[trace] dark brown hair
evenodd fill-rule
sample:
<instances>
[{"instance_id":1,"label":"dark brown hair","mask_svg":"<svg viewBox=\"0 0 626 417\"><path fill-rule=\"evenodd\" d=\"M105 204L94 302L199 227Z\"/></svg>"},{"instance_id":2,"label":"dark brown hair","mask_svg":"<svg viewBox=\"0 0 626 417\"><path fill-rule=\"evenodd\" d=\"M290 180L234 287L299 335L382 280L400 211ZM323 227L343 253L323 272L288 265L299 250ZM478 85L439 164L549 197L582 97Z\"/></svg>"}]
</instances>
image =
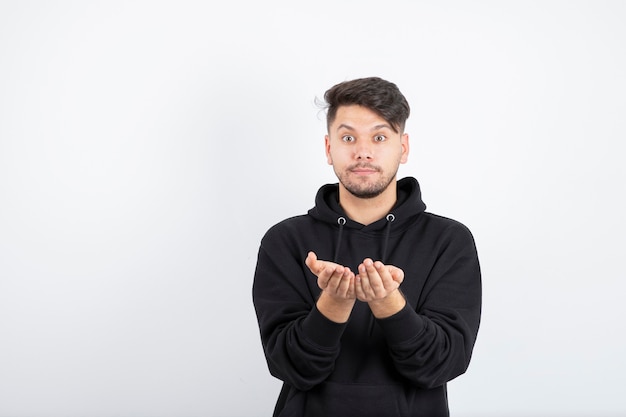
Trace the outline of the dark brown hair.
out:
<instances>
[{"instance_id":1,"label":"dark brown hair","mask_svg":"<svg viewBox=\"0 0 626 417\"><path fill-rule=\"evenodd\" d=\"M324 95L325 105L327 112L327 129L332 124L336 116L337 111L340 106L355 105L359 105L367 108L375 112L388 122L395 131L402 133L405 127L405 123L410 113L410 108L406 99L395 84L377 77L370 77L357 79L340 83L327 90Z\"/></svg>"}]
</instances>

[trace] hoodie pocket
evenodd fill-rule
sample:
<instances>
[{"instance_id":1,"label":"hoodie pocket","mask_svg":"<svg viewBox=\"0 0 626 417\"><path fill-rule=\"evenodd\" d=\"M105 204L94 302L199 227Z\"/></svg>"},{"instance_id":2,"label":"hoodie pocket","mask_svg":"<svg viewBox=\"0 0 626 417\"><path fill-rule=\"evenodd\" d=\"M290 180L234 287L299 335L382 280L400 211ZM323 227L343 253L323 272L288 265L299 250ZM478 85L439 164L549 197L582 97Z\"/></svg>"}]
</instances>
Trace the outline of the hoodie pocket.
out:
<instances>
[{"instance_id":1,"label":"hoodie pocket","mask_svg":"<svg viewBox=\"0 0 626 417\"><path fill-rule=\"evenodd\" d=\"M306 417L321 416L327 417L340 416L379 417L406 416L410 415L403 387L399 385L376 385L354 384L344 384L332 382L326 382L308 392L305 408Z\"/></svg>"},{"instance_id":2,"label":"hoodie pocket","mask_svg":"<svg viewBox=\"0 0 626 417\"><path fill-rule=\"evenodd\" d=\"M368 417L449 417L449 412L445 385L429 390L422 390L410 386L389 384L385 385L359 384L348 384L333 382L326 382L307 392L304 407L304 417L347 417L351 416Z\"/></svg>"}]
</instances>

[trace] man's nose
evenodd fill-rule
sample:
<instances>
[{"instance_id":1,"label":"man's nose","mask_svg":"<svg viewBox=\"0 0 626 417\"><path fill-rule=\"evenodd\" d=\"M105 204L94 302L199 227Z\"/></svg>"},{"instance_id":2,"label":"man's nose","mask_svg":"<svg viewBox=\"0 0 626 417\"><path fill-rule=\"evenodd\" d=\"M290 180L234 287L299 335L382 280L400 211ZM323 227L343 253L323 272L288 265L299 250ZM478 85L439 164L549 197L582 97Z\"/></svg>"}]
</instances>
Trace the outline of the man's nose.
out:
<instances>
[{"instance_id":1,"label":"man's nose","mask_svg":"<svg viewBox=\"0 0 626 417\"><path fill-rule=\"evenodd\" d=\"M368 159L366 160L372 159L372 154L371 145L367 143L358 143L355 150L355 155L356 159L361 160Z\"/></svg>"}]
</instances>

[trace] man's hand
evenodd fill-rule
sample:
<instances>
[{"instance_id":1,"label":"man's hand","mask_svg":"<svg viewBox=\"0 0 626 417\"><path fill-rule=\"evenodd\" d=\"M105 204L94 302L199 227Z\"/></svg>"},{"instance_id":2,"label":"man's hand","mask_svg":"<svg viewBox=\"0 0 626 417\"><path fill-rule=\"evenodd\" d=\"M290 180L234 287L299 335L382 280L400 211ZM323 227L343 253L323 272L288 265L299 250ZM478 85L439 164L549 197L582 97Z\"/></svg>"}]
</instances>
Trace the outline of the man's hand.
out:
<instances>
[{"instance_id":1,"label":"man's hand","mask_svg":"<svg viewBox=\"0 0 626 417\"><path fill-rule=\"evenodd\" d=\"M380 318L388 317L398 312L405 306L406 302L403 295L399 292L399 287L404 278L404 272L399 268L392 265L385 265L379 261L375 262L368 258L357 268L359 273L355 278L355 288L357 299L368 303L375 317Z\"/></svg>"},{"instance_id":2,"label":"man's hand","mask_svg":"<svg viewBox=\"0 0 626 417\"><path fill-rule=\"evenodd\" d=\"M309 252L307 257L305 263L310 270L318 278L317 283L322 292L317 302L317 307L320 312L330 320L339 323L343 323L347 321L349 317L356 300L355 281L355 274L347 267L328 261L318 260L315 252Z\"/></svg>"},{"instance_id":3,"label":"man's hand","mask_svg":"<svg viewBox=\"0 0 626 417\"><path fill-rule=\"evenodd\" d=\"M341 299L355 299L355 294L354 280L355 274L348 268L332 262L319 260L314 252L309 252L305 262L313 274L319 277L317 281L319 288L328 293L331 297Z\"/></svg>"}]
</instances>

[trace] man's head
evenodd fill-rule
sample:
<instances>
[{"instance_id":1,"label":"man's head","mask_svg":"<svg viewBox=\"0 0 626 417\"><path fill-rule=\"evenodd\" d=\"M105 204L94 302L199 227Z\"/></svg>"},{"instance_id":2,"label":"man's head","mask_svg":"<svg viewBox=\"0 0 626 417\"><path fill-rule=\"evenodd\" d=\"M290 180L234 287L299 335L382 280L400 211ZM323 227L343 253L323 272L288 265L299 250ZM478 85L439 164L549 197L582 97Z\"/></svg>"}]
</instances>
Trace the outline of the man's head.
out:
<instances>
[{"instance_id":1,"label":"man's head","mask_svg":"<svg viewBox=\"0 0 626 417\"><path fill-rule=\"evenodd\" d=\"M358 105L367 108L376 113L390 124L396 133L403 133L406 121L410 113L410 108L406 99L395 84L377 77L369 77L342 82L334 86L327 91L324 96L327 107L327 129L331 126L336 116L338 108L342 106Z\"/></svg>"},{"instance_id":2,"label":"man's head","mask_svg":"<svg viewBox=\"0 0 626 417\"><path fill-rule=\"evenodd\" d=\"M360 199L387 198L395 200L395 180L399 165L407 161L409 150L409 141L408 134L404 133L405 122L409 113L408 103L395 85L379 78L366 78L341 83L328 90L325 95L328 105L327 133L325 140L327 162L332 166L339 180L340 201L352 196Z\"/></svg>"}]
</instances>

